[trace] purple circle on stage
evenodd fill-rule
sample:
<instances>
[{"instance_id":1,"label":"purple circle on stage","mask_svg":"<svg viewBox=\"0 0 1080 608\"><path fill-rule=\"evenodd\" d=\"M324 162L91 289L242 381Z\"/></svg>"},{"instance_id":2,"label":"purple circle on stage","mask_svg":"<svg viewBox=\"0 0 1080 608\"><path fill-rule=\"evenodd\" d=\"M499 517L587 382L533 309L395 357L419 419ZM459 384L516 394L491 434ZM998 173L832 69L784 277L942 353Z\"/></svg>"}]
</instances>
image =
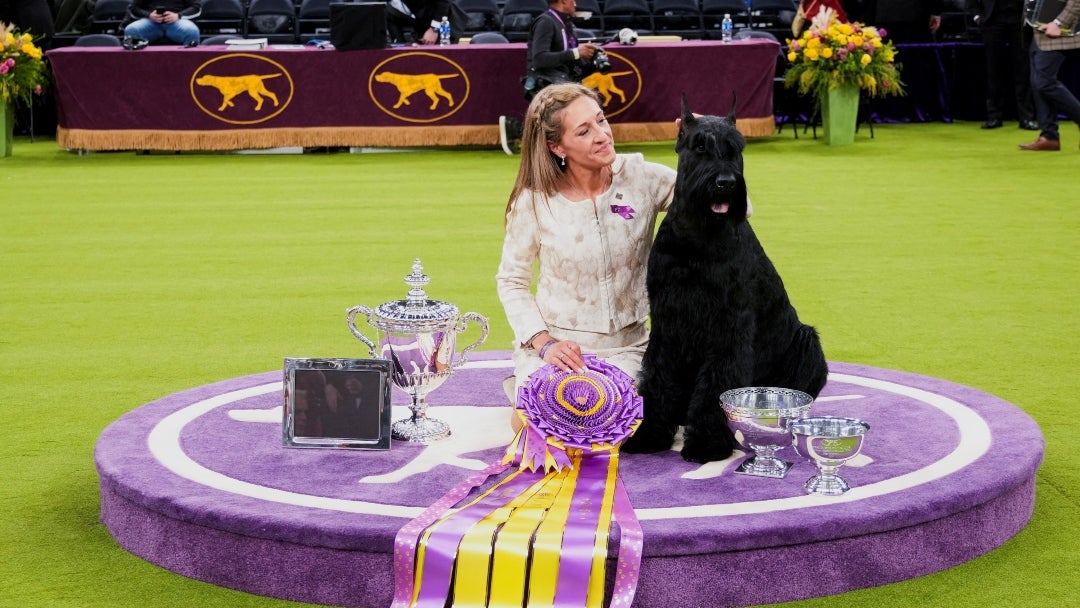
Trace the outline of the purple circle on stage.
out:
<instances>
[{"instance_id":1,"label":"purple circle on stage","mask_svg":"<svg viewBox=\"0 0 1080 608\"><path fill-rule=\"evenodd\" d=\"M622 456L620 471L644 532L644 555L635 606L764 604L825 595L912 578L959 564L998 547L1026 525L1034 505L1035 473L1043 454L1043 439L1035 422L1017 407L982 391L935 378L851 364L831 363L829 381L810 414L855 417L871 425L861 454L840 470L853 489L838 498L805 494L803 485L816 469L787 448L778 456L795 463L783 480L734 474L744 455L705 465L684 462L678 452ZM188 390L149 403L120 418L102 433L94 453L101 480L102 520L123 548L165 568L193 578L262 595L341 606L390 605L393 589L393 542L396 531L468 476L499 459L512 438L502 380L513 371L508 352L478 352L429 398L429 415L450 423L452 437L427 446L395 442L389 451L283 448L281 372L257 374ZM395 419L407 416L406 396L394 388Z\"/></svg>"}]
</instances>

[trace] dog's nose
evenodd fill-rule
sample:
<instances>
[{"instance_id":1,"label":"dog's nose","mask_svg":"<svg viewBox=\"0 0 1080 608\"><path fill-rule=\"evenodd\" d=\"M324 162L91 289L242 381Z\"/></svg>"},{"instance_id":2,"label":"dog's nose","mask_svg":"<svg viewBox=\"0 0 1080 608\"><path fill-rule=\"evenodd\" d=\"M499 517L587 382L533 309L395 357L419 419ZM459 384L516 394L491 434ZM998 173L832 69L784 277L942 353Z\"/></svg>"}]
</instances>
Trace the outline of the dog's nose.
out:
<instances>
[{"instance_id":1,"label":"dog's nose","mask_svg":"<svg viewBox=\"0 0 1080 608\"><path fill-rule=\"evenodd\" d=\"M731 175L719 175L715 181L715 185L719 190L724 191L732 189L737 185L737 181L735 177Z\"/></svg>"}]
</instances>

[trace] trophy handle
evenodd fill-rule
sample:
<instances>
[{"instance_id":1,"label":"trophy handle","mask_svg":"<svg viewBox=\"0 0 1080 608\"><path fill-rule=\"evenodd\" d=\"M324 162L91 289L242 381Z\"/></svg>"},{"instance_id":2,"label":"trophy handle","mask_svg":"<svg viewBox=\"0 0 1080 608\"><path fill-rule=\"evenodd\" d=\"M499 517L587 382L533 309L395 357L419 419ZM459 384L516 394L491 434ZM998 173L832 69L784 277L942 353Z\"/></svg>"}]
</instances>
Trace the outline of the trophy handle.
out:
<instances>
[{"instance_id":1,"label":"trophy handle","mask_svg":"<svg viewBox=\"0 0 1080 608\"><path fill-rule=\"evenodd\" d=\"M372 312L370 308L364 305L357 305L347 310L347 324L352 334L368 347L372 358L378 358L378 354L374 343L361 332L355 325L355 319L358 314L363 313L370 324Z\"/></svg>"},{"instance_id":2,"label":"trophy handle","mask_svg":"<svg viewBox=\"0 0 1080 608\"><path fill-rule=\"evenodd\" d=\"M481 333L480 337L472 344L463 349L460 354L459 365L467 362L467 353L484 343L489 333L488 319L476 312L470 312L462 315L456 330L457 334L464 332L469 321L473 321L480 327Z\"/></svg>"}]
</instances>

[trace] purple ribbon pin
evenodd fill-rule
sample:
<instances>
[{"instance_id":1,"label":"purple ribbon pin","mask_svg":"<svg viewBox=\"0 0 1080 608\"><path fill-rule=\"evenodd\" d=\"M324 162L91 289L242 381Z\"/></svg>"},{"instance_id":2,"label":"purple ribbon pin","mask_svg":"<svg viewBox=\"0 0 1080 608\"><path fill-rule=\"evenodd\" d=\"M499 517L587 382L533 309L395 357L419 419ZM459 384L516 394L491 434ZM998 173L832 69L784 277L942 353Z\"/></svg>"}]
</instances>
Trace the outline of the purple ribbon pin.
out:
<instances>
[{"instance_id":1,"label":"purple ribbon pin","mask_svg":"<svg viewBox=\"0 0 1080 608\"><path fill-rule=\"evenodd\" d=\"M627 205L620 205L612 204L611 207L611 212L620 215L623 219L630 220L634 218L634 214L635 210L631 206Z\"/></svg>"}]
</instances>

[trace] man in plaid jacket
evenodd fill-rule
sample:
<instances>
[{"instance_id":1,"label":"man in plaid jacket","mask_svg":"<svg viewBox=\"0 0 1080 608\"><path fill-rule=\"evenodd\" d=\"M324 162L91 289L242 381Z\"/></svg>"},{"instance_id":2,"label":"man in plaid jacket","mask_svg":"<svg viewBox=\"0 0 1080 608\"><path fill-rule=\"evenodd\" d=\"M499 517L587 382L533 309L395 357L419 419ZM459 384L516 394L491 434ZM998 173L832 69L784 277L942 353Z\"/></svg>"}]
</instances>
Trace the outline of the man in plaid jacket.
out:
<instances>
[{"instance_id":1,"label":"man in plaid jacket","mask_svg":"<svg viewBox=\"0 0 1080 608\"><path fill-rule=\"evenodd\" d=\"M1031 82L1040 130L1040 135L1034 142L1020 145L1020 149L1035 151L1060 151L1060 140L1057 117L1060 112L1080 126L1080 100L1058 78L1058 73L1067 56L1080 46L1080 35L1075 35L1080 15L1080 0L1067 0L1058 16L1051 21L1036 28L1031 49Z\"/></svg>"}]
</instances>

